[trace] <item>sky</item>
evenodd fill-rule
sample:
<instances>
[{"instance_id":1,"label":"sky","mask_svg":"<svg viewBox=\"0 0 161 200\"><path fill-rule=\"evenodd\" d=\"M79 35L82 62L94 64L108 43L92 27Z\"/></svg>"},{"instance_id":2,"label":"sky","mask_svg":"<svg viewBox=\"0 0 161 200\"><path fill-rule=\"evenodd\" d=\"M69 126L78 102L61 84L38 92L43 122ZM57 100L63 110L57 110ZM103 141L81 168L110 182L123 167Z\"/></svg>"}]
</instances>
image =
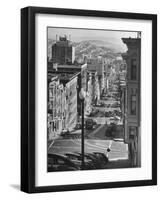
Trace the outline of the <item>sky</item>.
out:
<instances>
[{"instance_id":1,"label":"sky","mask_svg":"<svg viewBox=\"0 0 161 200\"><path fill-rule=\"evenodd\" d=\"M73 42L80 42L84 40L99 40L107 42L110 42L118 47L120 51L125 51L127 50L126 45L122 42L121 38L125 37L129 37L136 38L137 36L137 32L125 31L121 31L103 30L83 29L64 28L60 28L48 27L48 39L51 39L56 40L56 35L61 36L67 35L68 39L70 34L71 40Z\"/></svg>"}]
</instances>

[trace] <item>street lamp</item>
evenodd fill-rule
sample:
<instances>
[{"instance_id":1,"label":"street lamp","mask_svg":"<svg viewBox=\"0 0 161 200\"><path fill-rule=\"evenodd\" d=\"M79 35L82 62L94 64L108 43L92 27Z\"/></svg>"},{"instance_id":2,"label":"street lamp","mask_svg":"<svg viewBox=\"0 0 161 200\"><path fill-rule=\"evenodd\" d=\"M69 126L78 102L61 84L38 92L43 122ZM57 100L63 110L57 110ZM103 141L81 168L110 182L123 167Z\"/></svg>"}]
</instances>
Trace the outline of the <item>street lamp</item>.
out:
<instances>
[{"instance_id":1,"label":"street lamp","mask_svg":"<svg viewBox=\"0 0 161 200\"><path fill-rule=\"evenodd\" d=\"M82 157L81 155L82 163L82 164L81 168L84 169L84 102L86 95L86 93L82 87L81 90L79 94L79 97L81 101L81 108L82 122L82 130L81 145L81 153Z\"/></svg>"}]
</instances>

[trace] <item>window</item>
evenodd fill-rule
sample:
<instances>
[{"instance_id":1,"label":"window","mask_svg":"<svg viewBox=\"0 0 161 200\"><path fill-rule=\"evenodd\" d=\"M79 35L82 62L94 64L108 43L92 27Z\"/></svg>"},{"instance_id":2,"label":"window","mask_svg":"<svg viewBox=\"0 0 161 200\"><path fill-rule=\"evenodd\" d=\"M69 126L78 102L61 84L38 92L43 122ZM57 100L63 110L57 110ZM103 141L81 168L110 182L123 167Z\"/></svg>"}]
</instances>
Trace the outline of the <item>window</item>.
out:
<instances>
[{"instance_id":1,"label":"window","mask_svg":"<svg viewBox=\"0 0 161 200\"><path fill-rule=\"evenodd\" d=\"M136 80L137 78L137 66L136 59L132 59L131 62L131 80Z\"/></svg>"},{"instance_id":2,"label":"window","mask_svg":"<svg viewBox=\"0 0 161 200\"><path fill-rule=\"evenodd\" d=\"M130 126L129 129L129 135L130 139L134 139L137 135L137 127L133 126Z\"/></svg>"},{"instance_id":3,"label":"window","mask_svg":"<svg viewBox=\"0 0 161 200\"><path fill-rule=\"evenodd\" d=\"M136 115L136 95L131 95L131 115Z\"/></svg>"},{"instance_id":4,"label":"window","mask_svg":"<svg viewBox=\"0 0 161 200\"><path fill-rule=\"evenodd\" d=\"M54 131L56 131L56 122L53 122L52 125L53 126L52 129Z\"/></svg>"}]
</instances>

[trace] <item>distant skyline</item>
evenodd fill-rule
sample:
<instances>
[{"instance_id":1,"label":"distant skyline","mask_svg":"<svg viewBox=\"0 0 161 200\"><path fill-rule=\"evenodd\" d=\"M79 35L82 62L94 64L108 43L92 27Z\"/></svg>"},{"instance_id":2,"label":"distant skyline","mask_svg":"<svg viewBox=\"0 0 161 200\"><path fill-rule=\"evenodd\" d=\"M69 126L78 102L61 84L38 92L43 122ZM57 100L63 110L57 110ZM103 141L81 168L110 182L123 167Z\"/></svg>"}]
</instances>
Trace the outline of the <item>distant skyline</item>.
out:
<instances>
[{"instance_id":1,"label":"distant skyline","mask_svg":"<svg viewBox=\"0 0 161 200\"><path fill-rule=\"evenodd\" d=\"M76 42L80 42L86 40L98 40L111 42L115 45L119 46L119 50L122 51L126 51L127 49L126 45L122 42L121 38L128 38L126 37L136 38L137 36L137 32L125 31L104 30L83 29L66 28L62 28L48 27L48 39L56 40L56 34L59 38L59 36L63 36L66 35L69 40L69 34L71 38L71 41Z\"/></svg>"}]
</instances>

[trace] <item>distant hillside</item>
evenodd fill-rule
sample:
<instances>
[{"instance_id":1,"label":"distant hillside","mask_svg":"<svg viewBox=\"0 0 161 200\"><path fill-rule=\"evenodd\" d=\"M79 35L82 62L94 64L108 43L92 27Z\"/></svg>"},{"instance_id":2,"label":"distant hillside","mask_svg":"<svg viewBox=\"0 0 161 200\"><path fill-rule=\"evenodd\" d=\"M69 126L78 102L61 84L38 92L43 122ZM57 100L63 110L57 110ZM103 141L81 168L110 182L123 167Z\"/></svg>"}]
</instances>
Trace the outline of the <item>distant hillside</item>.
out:
<instances>
[{"instance_id":1,"label":"distant hillside","mask_svg":"<svg viewBox=\"0 0 161 200\"><path fill-rule=\"evenodd\" d=\"M125 50L118 41L115 40L111 38L109 41L96 40L86 40L79 42L73 42L73 46L75 47L75 53L76 59L78 59L83 56L83 54L88 56L91 57L95 57L100 56L110 58L115 58L118 54L120 52L124 52ZM56 43L55 42L55 40L48 39L48 56L51 57L51 50L52 44Z\"/></svg>"},{"instance_id":2,"label":"distant hillside","mask_svg":"<svg viewBox=\"0 0 161 200\"><path fill-rule=\"evenodd\" d=\"M91 40L87 41L82 41L78 43L73 43L73 44L75 47L75 52L76 58L78 58L82 56L83 54L88 56L89 57L98 57L96 56L108 57L112 58L115 57L115 53L116 53L115 49L114 49L111 44L111 47L109 44L109 47L104 45L103 41L94 40Z\"/></svg>"}]
</instances>

